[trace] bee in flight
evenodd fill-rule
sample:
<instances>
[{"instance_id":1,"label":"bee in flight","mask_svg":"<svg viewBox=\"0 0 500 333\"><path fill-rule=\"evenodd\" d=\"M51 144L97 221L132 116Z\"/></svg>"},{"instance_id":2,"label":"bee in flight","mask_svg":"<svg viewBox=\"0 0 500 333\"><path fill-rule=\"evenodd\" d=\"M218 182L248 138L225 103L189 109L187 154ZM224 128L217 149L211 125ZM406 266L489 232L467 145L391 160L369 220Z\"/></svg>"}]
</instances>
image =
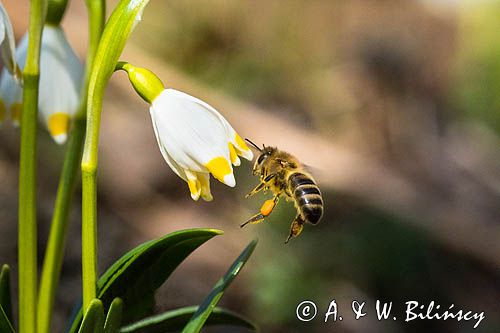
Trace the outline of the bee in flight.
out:
<instances>
[{"instance_id":1,"label":"bee in flight","mask_svg":"<svg viewBox=\"0 0 500 333\"><path fill-rule=\"evenodd\" d=\"M262 190L266 191L271 190L274 195L272 199L266 200L260 209L260 212L241 225L241 228L248 224L256 224L262 222L272 211L277 204L280 196L284 195L287 200L292 200L297 211L297 215L292 222L289 235L285 242L286 244L292 238L297 237L301 232L305 223L317 224L320 220L323 214L323 201L321 193L312 176L306 171L304 167L297 158L290 154L273 147L266 147L260 148L250 140L246 139L247 142L257 149L260 153L255 162L253 169L253 175L260 177L260 183L250 192L246 195L246 199Z\"/></svg>"}]
</instances>

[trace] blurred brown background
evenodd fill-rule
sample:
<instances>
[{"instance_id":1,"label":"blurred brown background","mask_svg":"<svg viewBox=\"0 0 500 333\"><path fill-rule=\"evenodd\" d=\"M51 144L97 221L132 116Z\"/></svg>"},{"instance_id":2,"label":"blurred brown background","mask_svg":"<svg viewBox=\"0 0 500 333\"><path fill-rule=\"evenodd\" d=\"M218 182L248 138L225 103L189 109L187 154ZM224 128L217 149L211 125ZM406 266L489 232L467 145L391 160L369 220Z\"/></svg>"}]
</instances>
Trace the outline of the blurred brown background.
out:
<instances>
[{"instance_id":1,"label":"blurred brown background","mask_svg":"<svg viewBox=\"0 0 500 333\"><path fill-rule=\"evenodd\" d=\"M157 148L146 104L134 93L123 74L115 74L107 90L101 132L99 179L99 261L101 272L126 251L139 243L182 228L211 227L223 229L226 233L203 246L184 263L158 295L158 310L199 303L248 241L256 236L261 240L250 262L222 299L222 305L247 315L261 325L263 332L472 332L473 322L420 320L404 323L404 301L436 302L446 308L453 303L457 309L485 311L486 318L475 332L500 332L500 38L500 1L402 1L390 0L368 1L223 1L151 1L121 59L152 69L169 86L206 100L224 114L242 136L290 151L311 167L323 192L326 205L323 222L315 228L307 226L300 238L283 245L294 211L292 204L281 204L267 223L242 229L237 226L257 210L264 197L245 200L244 195L255 183L249 162L236 169L238 185L235 190L213 182L214 202L192 202L185 184L168 168ZM5 123L0 132L0 261L10 263L16 270L18 131ZM56 307L54 332L63 331L71 308L80 296L80 204L75 199L68 245ZM64 148L55 146L42 128L39 135L39 194L40 264L46 240ZM63 24L70 41L83 60L87 46L86 13L83 1L72 1ZM18 39L27 28L28 1L3 1L12 19ZM302 323L295 318L295 306L306 298L316 301L320 315L312 322ZM398 321L377 321L373 309L374 300L393 301ZM324 323L323 315L333 298L346 313L342 322ZM351 300L367 300L368 315L358 322L350 315ZM108 1L109 10L117 1Z\"/></svg>"}]
</instances>

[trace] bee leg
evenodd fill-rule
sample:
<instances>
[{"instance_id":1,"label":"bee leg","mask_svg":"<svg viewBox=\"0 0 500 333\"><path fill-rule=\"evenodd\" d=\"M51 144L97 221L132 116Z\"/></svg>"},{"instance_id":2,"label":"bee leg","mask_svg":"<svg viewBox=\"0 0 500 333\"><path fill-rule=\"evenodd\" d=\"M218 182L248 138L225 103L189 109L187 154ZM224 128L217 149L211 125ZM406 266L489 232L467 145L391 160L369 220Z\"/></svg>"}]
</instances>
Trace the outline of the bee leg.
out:
<instances>
[{"instance_id":1,"label":"bee leg","mask_svg":"<svg viewBox=\"0 0 500 333\"><path fill-rule=\"evenodd\" d=\"M244 223L239 226L242 228L248 224L257 224L263 221L264 221L265 217L263 214L259 213L252 217Z\"/></svg>"},{"instance_id":2,"label":"bee leg","mask_svg":"<svg viewBox=\"0 0 500 333\"><path fill-rule=\"evenodd\" d=\"M252 196L260 191L264 188L266 184L263 182L259 184L254 188L254 189L247 194L246 193L245 198L251 197Z\"/></svg>"},{"instance_id":3,"label":"bee leg","mask_svg":"<svg viewBox=\"0 0 500 333\"><path fill-rule=\"evenodd\" d=\"M297 215L293 222L292 222L289 235L285 241L285 245L286 244L288 243L290 239L297 237L302 231L303 230L304 222L301 216L299 215Z\"/></svg>"},{"instance_id":4,"label":"bee leg","mask_svg":"<svg viewBox=\"0 0 500 333\"><path fill-rule=\"evenodd\" d=\"M243 227L248 224L257 224L264 221L265 217L269 216L272 211L277 204L279 199L279 195L275 195L273 199L266 200L262 206L259 213L255 215L248 220L239 227Z\"/></svg>"},{"instance_id":5,"label":"bee leg","mask_svg":"<svg viewBox=\"0 0 500 333\"><path fill-rule=\"evenodd\" d=\"M264 189L265 191L267 183L271 180L277 175L275 173L264 178L260 184L259 184L251 191L246 195L245 194L245 198L251 197L252 196L260 191Z\"/></svg>"}]
</instances>

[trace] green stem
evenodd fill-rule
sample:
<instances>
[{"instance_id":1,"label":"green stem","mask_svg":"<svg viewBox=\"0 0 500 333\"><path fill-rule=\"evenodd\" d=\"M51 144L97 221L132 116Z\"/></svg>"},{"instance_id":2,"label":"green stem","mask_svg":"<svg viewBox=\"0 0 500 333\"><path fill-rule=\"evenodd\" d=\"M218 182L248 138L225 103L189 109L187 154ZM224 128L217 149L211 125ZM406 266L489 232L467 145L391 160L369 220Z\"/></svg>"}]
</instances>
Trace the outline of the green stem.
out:
<instances>
[{"instance_id":1,"label":"green stem","mask_svg":"<svg viewBox=\"0 0 500 333\"><path fill-rule=\"evenodd\" d=\"M48 5L45 21L48 24L55 25L55 26L59 25L64 15L67 6L68 0L48 0Z\"/></svg>"},{"instance_id":2,"label":"green stem","mask_svg":"<svg viewBox=\"0 0 500 333\"><path fill-rule=\"evenodd\" d=\"M20 164L19 175L19 224L18 233L19 287L19 332L24 333L36 332L37 267L37 233L36 210L36 145L38 98L39 68L41 38L44 21L46 2L42 0L31 0L30 7L29 38L26 62L23 75L24 84L23 91L23 108L21 120Z\"/></svg>"},{"instance_id":3,"label":"green stem","mask_svg":"<svg viewBox=\"0 0 500 333\"><path fill-rule=\"evenodd\" d=\"M79 164L83 147L83 141L85 130L85 120L77 119L74 123L71 133L60 179L58 189L48 242L45 255L40 284L38 304L38 333L46 333L50 332L50 328L52 313L56 290L59 280L66 240L68 222L69 218L70 206L74 192Z\"/></svg>"},{"instance_id":4,"label":"green stem","mask_svg":"<svg viewBox=\"0 0 500 333\"><path fill-rule=\"evenodd\" d=\"M59 279L67 235L67 228L71 203L75 188L79 166L82 154L86 121L85 115L86 107L86 93L90 74L90 70L104 25L105 11L105 0L87 0L89 20L89 44L87 58L86 74L81 106L73 125L60 179L48 243L45 256L40 285L40 293L38 303L38 333L49 333L56 289Z\"/></svg>"},{"instance_id":5,"label":"green stem","mask_svg":"<svg viewBox=\"0 0 500 333\"><path fill-rule=\"evenodd\" d=\"M93 299L97 296L97 189L96 178L97 174L99 130L104 92L107 84L114 70L115 66L129 36L148 0L121 0L114 10L105 27L96 52L95 60L92 64L87 97L87 127L81 169L82 167L82 271L83 293L83 311L85 312Z\"/></svg>"}]
</instances>

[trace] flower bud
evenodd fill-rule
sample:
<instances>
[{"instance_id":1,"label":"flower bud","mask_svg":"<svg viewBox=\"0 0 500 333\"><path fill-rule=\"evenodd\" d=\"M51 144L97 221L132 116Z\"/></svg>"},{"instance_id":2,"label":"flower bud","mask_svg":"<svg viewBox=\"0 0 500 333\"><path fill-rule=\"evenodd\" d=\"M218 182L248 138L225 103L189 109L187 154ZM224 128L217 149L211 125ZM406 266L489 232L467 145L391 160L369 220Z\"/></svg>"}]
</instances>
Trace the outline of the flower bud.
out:
<instances>
[{"instance_id":1,"label":"flower bud","mask_svg":"<svg viewBox=\"0 0 500 333\"><path fill-rule=\"evenodd\" d=\"M116 68L121 69L127 72L130 81L132 85L135 90L144 100L150 104L152 104L153 100L165 89L163 84L161 81L154 73L147 69L139 67L136 67L128 63L120 62Z\"/></svg>"}]
</instances>

